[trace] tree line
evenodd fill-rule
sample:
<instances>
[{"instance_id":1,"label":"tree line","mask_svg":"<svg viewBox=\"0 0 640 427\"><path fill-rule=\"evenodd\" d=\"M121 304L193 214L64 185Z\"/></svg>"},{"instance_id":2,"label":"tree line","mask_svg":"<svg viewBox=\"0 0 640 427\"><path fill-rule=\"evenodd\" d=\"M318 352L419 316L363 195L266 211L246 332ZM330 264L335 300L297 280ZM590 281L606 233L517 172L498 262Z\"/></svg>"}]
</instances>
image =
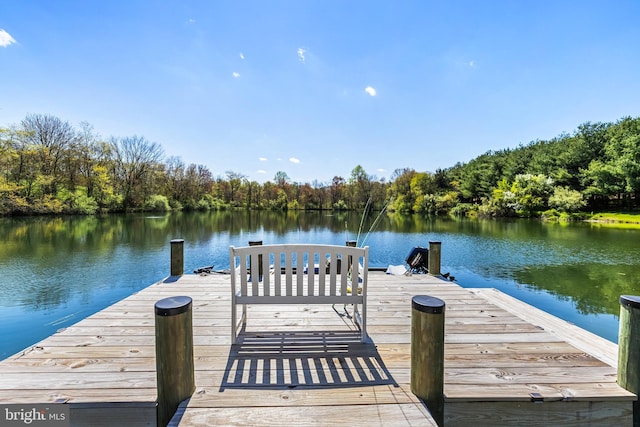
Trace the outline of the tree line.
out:
<instances>
[{"instance_id":1,"label":"tree line","mask_svg":"<svg viewBox=\"0 0 640 427\"><path fill-rule=\"evenodd\" d=\"M433 172L421 172L408 168L395 170L388 181L369 174L358 164L347 177L336 176L329 182L298 183L292 181L284 171L277 172L272 180L262 183L250 180L242 173L226 171L224 176L214 176L205 165L186 164L178 157L165 157L161 145L139 136L101 138L87 122L76 127L55 116L44 114L29 114L19 123L0 128L0 215L69 214L91 214L107 212L245 209L294 210L357 210L366 209L441 215L480 216L557 216L608 208L635 208L640 187L640 118L626 117L615 123L585 123L571 134L564 134L547 141L539 140L515 148L488 152L466 163Z\"/></svg>"}]
</instances>

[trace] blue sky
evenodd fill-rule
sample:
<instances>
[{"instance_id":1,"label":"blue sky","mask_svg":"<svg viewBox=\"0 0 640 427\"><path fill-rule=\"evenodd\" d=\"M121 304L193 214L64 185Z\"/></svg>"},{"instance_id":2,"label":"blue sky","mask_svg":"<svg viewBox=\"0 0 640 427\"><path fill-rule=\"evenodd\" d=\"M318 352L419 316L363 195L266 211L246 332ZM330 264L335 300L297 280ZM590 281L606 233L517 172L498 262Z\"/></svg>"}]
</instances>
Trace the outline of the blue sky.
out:
<instances>
[{"instance_id":1,"label":"blue sky","mask_svg":"<svg viewBox=\"0 0 640 427\"><path fill-rule=\"evenodd\" d=\"M640 116L640 2L635 0L486 0L418 1L298 0L294 1L4 0L0 1L0 127L18 123L29 113L51 114L76 125L88 121L103 138L140 135L163 146L165 156L178 156L186 163L204 164L218 177L230 170L262 183L283 170L294 182L328 182L335 176L349 177L355 165L361 165L368 174L387 179L396 168L412 168L421 172L447 168L491 150L513 148L537 139L551 139L586 122L614 122L624 116Z\"/></svg>"}]
</instances>

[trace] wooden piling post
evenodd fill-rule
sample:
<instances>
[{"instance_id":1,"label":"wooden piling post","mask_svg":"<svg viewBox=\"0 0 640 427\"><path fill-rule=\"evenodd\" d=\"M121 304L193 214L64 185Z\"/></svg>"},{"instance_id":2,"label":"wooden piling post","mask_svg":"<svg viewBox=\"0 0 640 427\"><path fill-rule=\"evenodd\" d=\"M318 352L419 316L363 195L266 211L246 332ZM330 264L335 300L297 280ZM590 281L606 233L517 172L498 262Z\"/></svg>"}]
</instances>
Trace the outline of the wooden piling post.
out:
<instances>
[{"instance_id":1,"label":"wooden piling post","mask_svg":"<svg viewBox=\"0 0 640 427\"><path fill-rule=\"evenodd\" d=\"M174 296L157 301L155 305L156 362L157 388L158 397L157 418L157 426L163 427L167 425L175 413L180 403L191 396L195 390L192 318L192 299L187 296Z\"/></svg>"},{"instance_id":2,"label":"wooden piling post","mask_svg":"<svg viewBox=\"0 0 640 427\"><path fill-rule=\"evenodd\" d=\"M425 295L417 295L412 298L411 343L411 392L424 401L432 416L439 426L444 425L444 338L445 302L440 299Z\"/></svg>"},{"instance_id":3,"label":"wooden piling post","mask_svg":"<svg viewBox=\"0 0 640 427\"><path fill-rule=\"evenodd\" d=\"M429 244L428 269L428 273L431 275L437 276L441 275L441 242L437 241L430 241Z\"/></svg>"},{"instance_id":4,"label":"wooden piling post","mask_svg":"<svg viewBox=\"0 0 640 427\"><path fill-rule=\"evenodd\" d=\"M183 275L184 271L184 239L174 239L170 241L171 245L171 269L170 276L179 276Z\"/></svg>"},{"instance_id":5,"label":"wooden piling post","mask_svg":"<svg viewBox=\"0 0 640 427\"><path fill-rule=\"evenodd\" d=\"M620 306L618 356L618 368L617 381L620 386L637 395L640 394L640 296L621 295L620 300ZM633 401L633 426L636 427L640 426L640 404L638 400Z\"/></svg>"},{"instance_id":6,"label":"wooden piling post","mask_svg":"<svg viewBox=\"0 0 640 427\"><path fill-rule=\"evenodd\" d=\"M258 280L262 282L263 272L263 262L262 255L258 255ZM250 241L248 242L249 246L260 246L264 243L261 241ZM251 260L249 260L249 269L250 275L252 270L251 265Z\"/></svg>"},{"instance_id":7,"label":"wooden piling post","mask_svg":"<svg viewBox=\"0 0 640 427\"><path fill-rule=\"evenodd\" d=\"M357 241L355 240L347 240L346 242L346 246L351 247L356 247L357 245ZM350 270L352 266L353 261L352 256L348 256L348 270Z\"/></svg>"}]
</instances>

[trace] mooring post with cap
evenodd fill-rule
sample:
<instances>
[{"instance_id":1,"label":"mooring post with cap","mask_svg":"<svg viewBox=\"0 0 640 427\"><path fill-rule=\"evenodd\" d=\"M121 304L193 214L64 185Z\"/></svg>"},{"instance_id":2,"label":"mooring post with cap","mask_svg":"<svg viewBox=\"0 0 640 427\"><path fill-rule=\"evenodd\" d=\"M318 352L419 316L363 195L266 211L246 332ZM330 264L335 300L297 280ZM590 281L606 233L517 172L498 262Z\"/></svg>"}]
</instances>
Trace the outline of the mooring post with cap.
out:
<instances>
[{"instance_id":1,"label":"mooring post with cap","mask_svg":"<svg viewBox=\"0 0 640 427\"><path fill-rule=\"evenodd\" d=\"M356 247L357 245L357 241L353 240L347 240L346 242L346 246L351 247ZM352 256L348 256L348 270L351 270L351 268L353 261Z\"/></svg>"},{"instance_id":2,"label":"mooring post with cap","mask_svg":"<svg viewBox=\"0 0 640 427\"><path fill-rule=\"evenodd\" d=\"M428 272L430 275L441 276L441 241L430 241L429 244L428 268Z\"/></svg>"},{"instance_id":3,"label":"mooring post with cap","mask_svg":"<svg viewBox=\"0 0 640 427\"><path fill-rule=\"evenodd\" d=\"M258 255L258 273L259 281L262 281L263 273L263 260L262 255ZM249 246L260 246L264 243L260 240L261 241L250 241L248 242ZM249 269L250 273L252 271L251 264L251 259L249 265Z\"/></svg>"},{"instance_id":4,"label":"mooring post with cap","mask_svg":"<svg viewBox=\"0 0 640 427\"><path fill-rule=\"evenodd\" d=\"M175 413L180 403L191 396L195 390L192 319L192 299L187 296L176 296L157 301L155 305L156 365L158 403L157 410L157 425L163 427L167 425Z\"/></svg>"},{"instance_id":5,"label":"mooring post with cap","mask_svg":"<svg viewBox=\"0 0 640 427\"><path fill-rule=\"evenodd\" d=\"M620 299L619 335L618 344L618 366L617 381L620 386L637 395L640 394L640 296L622 295ZM638 399L633 402L633 426L636 427L640 426L640 405Z\"/></svg>"},{"instance_id":6,"label":"mooring post with cap","mask_svg":"<svg viewBox=\"0 0 640 427\"><path fill-rule=\"evenodd\" d=\"M183 253L184 249L184 239L174 239L170 241L171 247L171 267L170 276L179 276L183 275L184 271L184 257Z\"/></svg>"},{"instance_id":7,"label":"mooring post with cap","mask_svg":"<svg viewBox=\"0 0 640 427\"><path fill-rule=\"evenodd\" d=\"M440 299L425 295L416 295L412 299L411 338L411 392L424 401L432 416L439 426L444 425L444 334L445 302Z\"/></svg>"}]
</instances>

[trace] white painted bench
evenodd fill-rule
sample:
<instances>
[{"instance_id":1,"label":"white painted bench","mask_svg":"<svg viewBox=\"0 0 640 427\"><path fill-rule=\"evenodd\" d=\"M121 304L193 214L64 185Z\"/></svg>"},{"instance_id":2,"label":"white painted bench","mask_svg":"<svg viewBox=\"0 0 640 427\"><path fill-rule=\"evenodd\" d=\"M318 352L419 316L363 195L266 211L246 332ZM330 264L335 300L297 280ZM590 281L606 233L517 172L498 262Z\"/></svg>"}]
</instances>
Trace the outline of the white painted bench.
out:
<instances>
[{"instance_id":1,"label":"white painted bench","mask_svg":"<svg viewBox=\"0 0 640 427\"><path fill-rule=\"evenodd\" d=\"M246 327L247 311L247 304L353 304L353 317L360 329L362 342L366 342L366 309L368 258L368 247L361 248L348 246L309 244L278 244L229 248L232 298L232 344L237 342L239 328ZM237 305L242 305L242 313L239 323L237 317Z\"/></svg>"}]
</instances>

